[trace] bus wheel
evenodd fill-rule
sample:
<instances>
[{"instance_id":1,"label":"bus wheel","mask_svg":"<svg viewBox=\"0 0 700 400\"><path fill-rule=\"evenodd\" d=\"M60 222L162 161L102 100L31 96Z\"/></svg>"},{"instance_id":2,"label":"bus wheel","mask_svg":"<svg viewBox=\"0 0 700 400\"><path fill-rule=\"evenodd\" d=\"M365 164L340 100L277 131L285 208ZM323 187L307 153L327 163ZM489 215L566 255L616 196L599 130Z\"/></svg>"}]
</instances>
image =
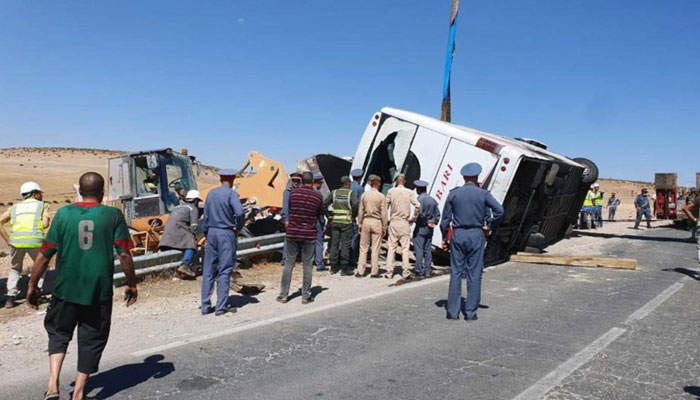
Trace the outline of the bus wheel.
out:
<instances>
[{"instance_id":1,"label":"bus wheel","mask_svg":"<svg viewBox=\"0 0 700 400\"><path fill-rule=\"evenodd\" d=\"M582 183L587 184L591 184L598 179L599 173L597 165L591 161L585 158L575 158L572 160L585 166L585 170L584 170L582 179Z\"/></svg>"}]
</instances>

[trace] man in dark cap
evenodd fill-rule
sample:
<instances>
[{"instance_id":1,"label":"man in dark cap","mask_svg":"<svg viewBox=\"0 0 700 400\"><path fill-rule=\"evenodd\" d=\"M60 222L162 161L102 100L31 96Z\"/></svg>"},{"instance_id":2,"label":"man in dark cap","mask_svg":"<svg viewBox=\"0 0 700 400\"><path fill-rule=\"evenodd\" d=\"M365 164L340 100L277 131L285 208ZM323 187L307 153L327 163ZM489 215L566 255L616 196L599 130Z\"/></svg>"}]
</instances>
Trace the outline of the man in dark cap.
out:
<instances>
[{"instance_id":1,"label":"man in dark cap","mask_svg":"<svg viewBox=\"0 0 700 400\"><path fill-rule=\"evenodd\" d=\"M440 226L443 239L443 249L447 250L449 245L451 268L451 273L447 306L447 319L459 319L460 310L464 312L466 321L477 319L477 310L481 295L481 281L483 269L483 262L486 239L499 224L504 214L503 208L491 194L478 186L478 178L483 169L478 163L468 163L460 170L465 183L462 187L452 190L447 197ZM461 290L462 280L465 276L467 280L467 299L463 310L461 310ZM452 228L452 236L449 244L447 240L450 227ZM492 214L489 219L489 210Z\"/></svg>"},{"instance_id":2,"label":"man in dark cap","mask_svg":"<svg viewBox=\"0 0 700 400\"><path fill-rule=\"evenodd\" d=\"M355 193L359 203L359 201L364 193L365 190L361 182L364 171L358 168L359 169L353 169L350 174L352 180L350 189ZM356 267L359 255L360 240L360 236L358 230L358 225L356 219L353 222L353 235L351 245L351 264Z\"/></svg>"},{"instance_id":3,"label":"man in dark cap","mask_svg":"<svg viewBox=\"0 0 700 400\"><path fill-rule=\"evenodd\" d=\"M647 188L643 188L640 195L637 196L634 203L637 213L635 222L634 229L638 229L643 216L645 217L647 226L647 228L651 229L651 215L652 215L650 210L651 206Z\"/></svg>"},{"instance_id":4,"label":"man in dark cap","mask_svg":"<svg viewBox=\"0 0 700 400\"><path fill-rule=\"evenodd\" d=\"M221 186L210 191L206 198L203 219L203 232L206 236L206 244L202 279L201 302L201 311L203 315L215 312L216 317L235 310L229 310L228 302L230 283L230 277L234 269L237 249L237 233L243 226L245 215L239 196L233 188L233 182L238 172L234 170L221 170L219 173ZM211 306L211 299L213 292L216 281L217 300L215 308Z\"/></svg>"},{"instance_id":5,"label":"man in dark cap","mask_svg":"<svg viewBox=\"0 0 700 400\"><path fill-rule=\"evenodd\" d=\"M413 234L413 243L416 260L415 266L416 276L417 279L429 278L431 273L432 255L432 242L434 227L439 224L440 218L440 213L437 201L427 194L428 183L421 180L415 180L414 185L418 194L418 201L420 204L420 211L415 223Z\"/></svg>"},{"instance_id":6,"label":"man in dark cap","mask_svg":"<svg viewBox=\"0 0 700 400\"><path fill-rule=\"evenodd\" d=\"M350 268L350 257L353 223L354 219L357 214L359 202L355 192L350 189L350 180L348 176L343 176L341 179L342 187L334 190L325 203L325 207L328 211L331 221L331 233L330 252L331 274L341 271L342 275L352 275Z\"/></svg>"}]
</instances>

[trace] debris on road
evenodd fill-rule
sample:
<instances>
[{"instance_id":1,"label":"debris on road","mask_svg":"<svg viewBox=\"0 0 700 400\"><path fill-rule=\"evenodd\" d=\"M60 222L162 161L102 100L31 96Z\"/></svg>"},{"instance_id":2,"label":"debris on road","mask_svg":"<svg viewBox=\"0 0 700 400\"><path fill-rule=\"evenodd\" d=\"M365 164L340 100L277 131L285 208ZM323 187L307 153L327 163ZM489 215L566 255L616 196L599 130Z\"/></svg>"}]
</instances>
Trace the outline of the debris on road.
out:
<instances>
[{"instance_id":1,"label":"debris on road","mask_svg":"<svg viewBox=\"0 0 700 400\"><path fill-rule=\"evenodd\" d=\"M599 257L577 256L546 255L523 253L518 253L510 257L510 261L516 262L567 266L605 268L618 269L635 270L637 265L637 259Z\"/></svg>"}]
</instances>

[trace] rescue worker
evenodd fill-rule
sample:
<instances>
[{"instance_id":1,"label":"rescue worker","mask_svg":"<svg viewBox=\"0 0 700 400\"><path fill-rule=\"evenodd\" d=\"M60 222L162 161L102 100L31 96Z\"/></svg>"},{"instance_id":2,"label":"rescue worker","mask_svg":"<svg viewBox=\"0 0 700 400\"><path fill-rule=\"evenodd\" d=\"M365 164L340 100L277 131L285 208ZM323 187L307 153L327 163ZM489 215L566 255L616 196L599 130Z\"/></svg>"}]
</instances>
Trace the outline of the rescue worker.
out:
<instances>
[{"instance_id":1,"label":"rescue worker","mask_svg":"<svg viewBox=\"0 0 700 400\"><path fill-rule=\"evenodd\" d=\"M440 213L437 201L427 194L428 181L416 180L414 183L418 197L417 199L420 204L420 211L414 227L413 236L413 243L416 260L415 265L416 279L429 278L431 273L432 257L432 240L435 226L439 224L440 220Z\"/></svg>"},{"instance_id":2,"label":"rescue worker","mask_svg":"<svg viewBox=\"0 0 700 400\"><path fill-rule=\"evenodd\" d=\"M326 270L324 260L324 235L326 223L325 215L321 214L319 217L317 223L317 236L315 246L315 262L317 271L322 271ZM323 174L317 173L314 177L313 187L318 193L322 195L321 190L324 181Z\"/></svg>"},{"instance_id":3,"label":"rescue worker","mask_svg":"<svg viewBox=\"0 0 700 400\"><path fill-rule=\"evenodd\" d=\"M176 207L171 211L170 216L164 228L163 234L159 246L160 250L174 249L183 251L183 257L180 266L176 269L176 273L183 279L194 279L196 275L192 269L194 257L197 249L196 241L199 230L199 204L202 200L199 191L195 190L189 190L185 197L185 203Z\"/></svg>"},{"instance_id":4,"label":"rescue worker","mask_svg":"<svg viewBox=\"0 0 700 400\"><path fill-rule=\"evenodd\" d=\"M595 229L595 219L593 218L594 212L594 198L592 194L592 184L591 186L591 190L588 191L584 199L581 211L580 229L588 229L588 218L591 218L591 227Z\"/></svg>"},{"instance_id":5,"label":"rescue worker","mask_svg":"<svg viewBox=\"0 0 700 400\"><path fill-rule=\"evenodd\" d=\"M642 218L644 216L646 220L647 224L647 228L651 229L651 208L650 199L648 195L648 190L644 187L640 193L636 198L634 203L637 213L634 229L638 229Z\"/></svg>"},{"instance_id":6,"label":"rescue worker","mask_svg":"<svg viewBox=\"0 0 700 400\"><path fill-rule=\"evenodd\" d=\"M362 169L355 169L349 172L352 180L350 189L355 193L359 204L359 201L364 193L365 190L361 183L361 180L364 173ZM353 222L353 235L351 249L351 261L350 261L353 266L357 265L359 254L360 234L359 236L358 225L356 218Z\"/></svg>"},{"instance_id":7,"label":"rescue worker","mask_svg":"<svg viewBox=\"0 0 700 400\"><path fill-rule=\"evenodd\" d=\"M379 278L379 255L381 248L382 239L386 232L388 223L387 204L386 197L381 193L380 189L382 184L379 176L370 174L369 179L371 189L363 194L360 200L357 220L360 237L360 250L356 277L363 277L365 273L367 258L367 253L371 245L371 278Z\"/></svg>"},{"instance_id":8,"label":"rescue worker","mask_svg":"<svg viewBox=\"0 0 700 400\"><path fill-rule=\"evenodd\" d=\"M301 186L301 173L295 172L290 174L289 179L288 185L283 194L283 203L281 215L282 222L284 223L288 222L288 204L290 192L294 189ZM287 250L287 241L286 236L283 245L281 265L284 267Z\"/></svg>"},{"instance_id":9,"label":"rescue worker","mask_svg":"<svg viewBox=\"0 0 700 400\"><path fill-rule=\"evenodd\" d=\"M146 194L158 194L158 180L156 172L149 169L147 177L143 182L143 188Z\"/></svg>"},{"instance_id":10,"label":"rescue worker","mask_svg":"<svg viewBox=\"0 0 700 400\"><path fill-rule=\"evenodd\" d=\"M700 220L698 217L700 207L699 203L699 199L697 195L690 194L686 199L686 205L683 210L691 224L692 228L691 234L693 235L692 238L697 241L698 262L700 265L700 235L697 234L697 230L700 225Z\"/></svg>"},{"instance_id":11,"label":"rescue worker","mask_svg":"<svg viewBox=\"0 0 700 400\"><path fill-rule=\"evenodd\" d=\"M35 182L24 182L19 189L23 200L9 208L0 216L0 235L10 247L11 268L8 275L5 308L11 308L15 306L15 300L19 293L18 283L22 275L24 258L26 254L35 262L40 248L50 224L49 207L43 200L43 193L39 185ZM6 231L4 226L7 222L11 223L10 234ZM39 282L39 286L43 286L43 279Z\"/></svg>"},{"instance_id":12,"label":"rescue worker","mask_svg":"<svg viewBox=\"0 0 700 400\"><path fill-rule=\"evenodd\" d=\"M60 399L59 388L59 379L62 366L74 332L77 327L77 375L74 382L72 399L84 399L84 391L90 374L97 373L102 353L109 339L113 302L114 254L119 258L127 283L124 293L125 306L129 307L136 302L138 295L135 271L130 251L133 246L127 225L122 213L119 209L101 204L104 194L104 178L97 173L89 172L80 176L79 189L84 201L59 208L52 227L44 241L34 265L28 287L27 302L34 309L38 309L40 293L38 281L48 267L51 258L56 254L60 257L61 263L51 301L44 319L44 326L48 335L48 348L50 375L44 399L56 400Z\"/></svg>"},{"instance_id":13,"label":"rescue worker","mask_svg":"<svg viewBox=\"0 0 700 400\"><path fill-rule=\"evenodd\" d=\"M205 202L202 231L206 236L206 244L203 269L201 297L201 311L203 315L214 312L217 317L230 311L235 313L235 309L229 309L228 302L230 279L236 259L237 233L243 226L245 215L239 196L236 191L232 189L237 171L233 170L221 170L219 173L221 186L210 191ZM211 298L216 283L217 300L215 308L211 306Z\"/></svg>"},{"instance_id":14,"label":"rescue worker","mask_svg":"<svg viewBox=\"0 0 700 400\"><path fill-rule=\"evenodd\" d=\"M447 319L459 320L459 312L463 312L467 321L478 319L477 311L481 295L481 281L483 269L483 262L486 239L499 224L504 215L503 207L499 204L489 192L479 187L477 179L483 168L477 163L469 163L462 167L461 172L465 182L463 186L455 189L450 192L446 200L440 225L443 241L443 249L447 250L449 245L451 270L447 307ZM467 281L467 298L462 311L461 309L461 292L462 280L465 276ZM447 240L450 227L452 228L451 240Z\"/></svg>"},{"instance_id":15,"label":"rescue worker","mask_svg":"<svg viewBox=\"0 0 700 400\"><path fill-rule=\"evenodd\" d=\"M286 261L282 276L280 293L276 300L282 303L287 303L291 282L293 269L298 255L301 254L303 266L302 292L302 304L307 304L314 301L311 291L312 275L312 267L317 230L316 225L319 217L323 212L323 199L320 193L313 189L313 175L309 172L303 172L302 177L303 186L294 190L290 193L288 205L289 214L286 235L288 242Z\"/></svg>"},{"instance_id":16,"label":"rescue worker","mask_svg":"<svg viewBox=\"0 0 700 400\"><path fill-rule=\"evenodd\" d=\"M331 221L331 232L330 253L331 275L341 271L341 275L352 275L350 264L350 257L354 218L357 214L359 203L355 192L350 189L350 180L348 176L343 176L341 179L342 187L333 191L331 196L326 200L324 207L328 210Z\"/></svg>"},{"instance_id":17,"label":"rescue worker","mask_svg":"<svg viewBox=\"0 0 700 400\"><path fill-rule=\"evenodd\" d=\"M603 222L602 211L604 203L604 193L600 191L600 187L598 183L594 183L592 192L594 196L593 200L594 206L594 219L596 226L602 228L603 226Z\"/></svg>"},{"instance_id":18,"label":"rescue worker","mask_svg":"<svg viewBox=\"0 0 700 400\"><path fill-rule=\"evenodd\" d=\"M608 220L610 221L614 221L617 207L621 204L621 201L616 197L616 193L612 192L611 196L608 200L607 204L608 208Z\"/></svg>"},{"instance_id":19,"label":"rescue worker","mask_svg":"<svg viewBox=\"0 0 700 400\"><path fill-rule=\"evenodd\" d=\"M388 251L387 257L385 278L389 279L393 278L395 269L394 260L397 249L401 250L402 256L402 278L409 278L411 274L409 257L411 236L410 225L414 222L420 211L420 204L417 199L415 193L404 186L405 182L405 175L400 173L395 176L395 187L389 190L386 197L388 206L390 211L389 226ZM414 212L411 216L411 206L414 206Z\"/></svg>"}]
</instances>

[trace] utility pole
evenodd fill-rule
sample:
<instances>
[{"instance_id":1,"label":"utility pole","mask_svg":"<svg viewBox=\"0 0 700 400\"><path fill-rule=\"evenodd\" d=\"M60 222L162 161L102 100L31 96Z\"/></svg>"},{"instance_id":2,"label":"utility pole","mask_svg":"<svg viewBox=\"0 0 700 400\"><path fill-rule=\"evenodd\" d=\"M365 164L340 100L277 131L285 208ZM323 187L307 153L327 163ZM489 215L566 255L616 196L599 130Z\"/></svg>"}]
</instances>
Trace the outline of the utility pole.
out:
<instances>
[{"instance_id":1,"label":"utility pole","mask_svg":"<svg viewBox=\"0 0 700 400\"><path fill-rule=\"evenodd\" d=\"M459 6L459 0L452 0L452 6L450 20L448 41L445 67L442 105L441 120L449 122L451 121L451 102L450 89L451 69L452 61L455 50L455 39L456 25Z\"/></svg>"}]
</instances>

